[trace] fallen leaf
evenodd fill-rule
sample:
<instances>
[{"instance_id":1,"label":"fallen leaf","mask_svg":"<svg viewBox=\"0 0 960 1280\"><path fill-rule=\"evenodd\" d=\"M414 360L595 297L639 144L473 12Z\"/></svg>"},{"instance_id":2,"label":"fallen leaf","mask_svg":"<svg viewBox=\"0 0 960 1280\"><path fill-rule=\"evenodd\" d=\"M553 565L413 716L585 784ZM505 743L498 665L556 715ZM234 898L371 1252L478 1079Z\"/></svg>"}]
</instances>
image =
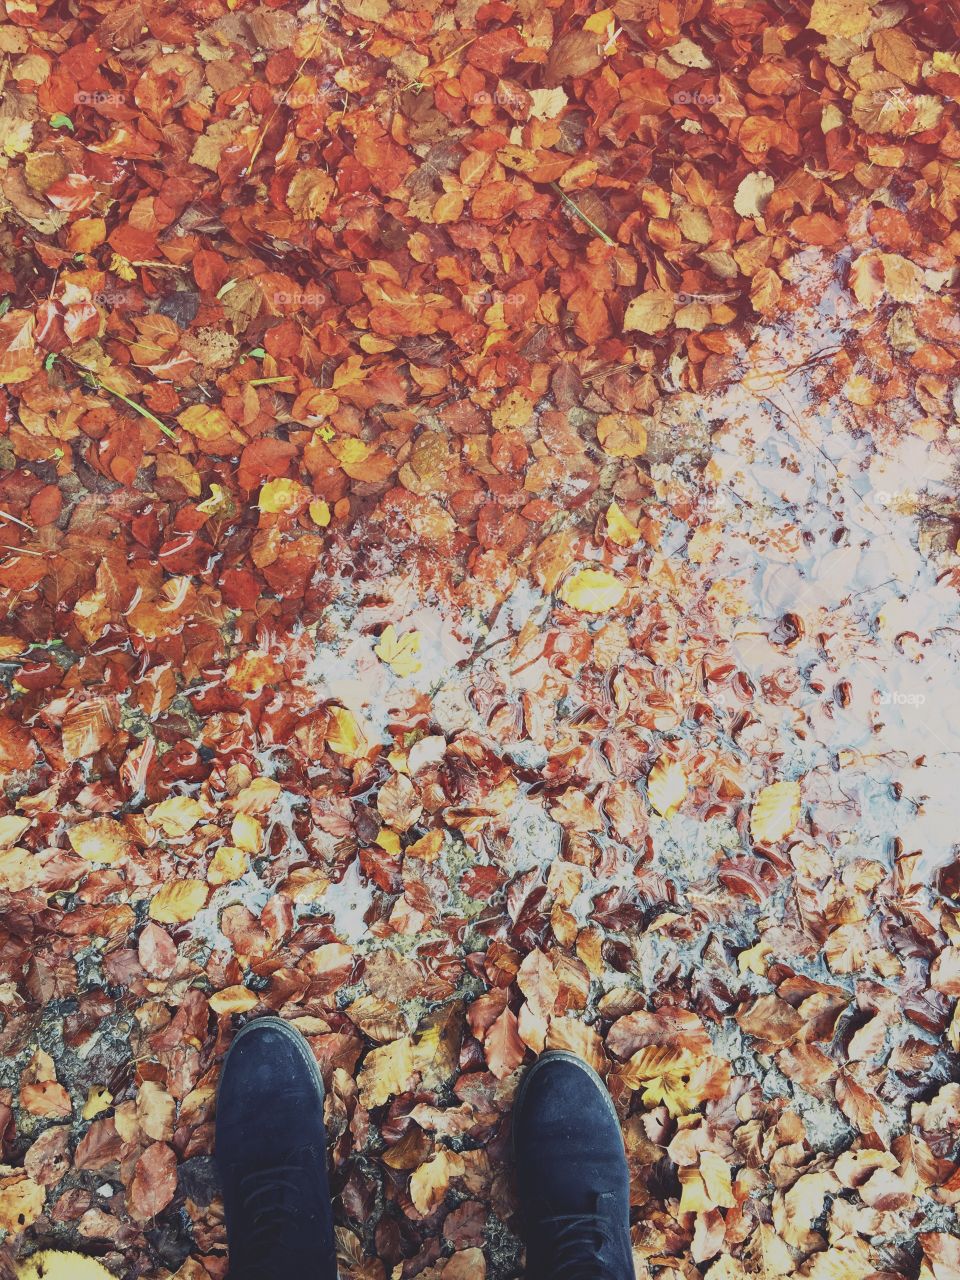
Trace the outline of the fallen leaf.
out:
<instances>
[{"instance_id":1,"label":"fallen leaf","mask_svg":"<svg viewBox=\"0 0 960 1280\"><path fill-rule=\"evenodd\" d=\"M651 805L657 813L664 817L669 817L678 810L683 803L688 793L688 785L686 775L681 763L661 756L655 763L647 777L647 790Z\"/></svg>"},{"instance_id":2,"label":"fallen leaf","mask_svg":"<svg viewBox=\"0 0 960 1280\"><path fill-rule=\"evenodd\" d=\"M626 585L614 575L604 570L583 569L567 578L560 587L558 594L561 601L582 612L601 613L616 607L623 600L627 589Z\"/></svg>"},{"instance_id":3,"label":"fallen leaf","mask_svg":"<svg viewBox=\"0 0 960 1280\"><path fill-rule=\"evenodd\" d=\"M149 910L150 919L162 923L182 923L193 919L206 903L208 891L206 884L202 880L190 879L166 883L151 900Z\"/></svg>"},{"instance_id":4,"label":"fallen leaf","mask_svg":"<svg viewBox=\"0 0 960 1280\"><path fill-rule=\"evenodd\" d=\"M69 829L68 834L69 841L76 852L89 861L112 865L125 860L131 855L132 846L123 824L111 818L103 817L82 822Z\"/></svg>"},{"instance_id":5,"label":"fallen leaf","mask_svg":"<svg viewBox=\"0 0 960 1280\"><path fill-rule=\"evenodd\" d=\"M801 800L800 784L796 781L781 781L763 788L756 798L751 813L751 834L754 840L760 843L776 843L795 829L800 814Z\"/></svg>"},{"instance_id":6,"label":"fallen leaf","mask_svg":"<svg viewBox=\"0 0 960 1280\"><path fill-rule=\"evenodd\" d=\"M168 837L177 838L184 836L193 829L203 816L204 811L202 805L195 799L185 796L171 796L154 807L150 814L150 821L155 826L159 826Z\"/></svg>"},{"instance_id":7,"label":"fallen leaf","mask_svg":"<svg viewBox=\"0 0 960 1280\"><path fill-rule=\"evenodd\" d=\"M662 290L650 290L632 299L627 308L624 318L624 328L629 331L636 331L648 335L663 333L669 326L676 312L676 302L673 294Z\"/></svg>"},{"instance_id":8,"label":"fallen leaf","mask_svg":"<svg viewBox=\"0 0 960 1280\"><path fill-rule=\"evenodd\" d=\"M160 1214L170 1203L175 1195L177 1184L177 1160L173 1149L164 1142L153 1142L137 1160L127 1196L127 1206L130 1214L137 1222L146 1222Z\"/></svg>"},{"instance_id":9,"label":"fallen leaf","mask_svg":"<svg viewBox=\"0 0 960 1280\"><path fill-rule=\"evenodd\" d=\"M409 676L421 669L422 664L416 656L420 649L420 635L413 630L398 638L394 625L390 624L385 628L375 649L377 656L391 667L395 675L402 677Z\"/></svg>"},{"instance_id":10,"label":"fallen leaf","mask_svg":"<svg viewBox=\"0 0 960 1280\"><path fill-rule=\"evenodd\" d=\"M65 1252L49 1250L42 1250L35 1253L15 1266L15 1280L116 1280L115 1275L95 1259L73 1252Z\"/></svg>"}]
</instances>

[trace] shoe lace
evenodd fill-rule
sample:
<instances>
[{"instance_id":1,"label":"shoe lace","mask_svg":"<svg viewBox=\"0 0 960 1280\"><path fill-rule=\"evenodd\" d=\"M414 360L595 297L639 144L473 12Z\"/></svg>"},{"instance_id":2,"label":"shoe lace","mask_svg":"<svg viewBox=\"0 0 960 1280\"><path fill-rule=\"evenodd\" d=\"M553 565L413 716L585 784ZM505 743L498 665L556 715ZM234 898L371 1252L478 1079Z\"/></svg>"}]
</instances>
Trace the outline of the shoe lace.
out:
<instances>
[{"instance_id":1,"label":"shoe lace","mask_svg":"<svg viewBox=\"0 0 960 1280\"><path fill-rule=\"evenodd\" d=\"M300 1188L303 1176L303 1168L293 1163L261 1169L247 1176L241 1184L242 1208L245 1222L244 1237L244 1256L231 1263L229 1280L289 1280L293 1274L289 1241L296 1238L296 1226L301 1210Z\"/></svg>"},{"instance_id":2,"label":"shoe lace","mask_svg":"<svg viewBox=\"0 0 960 1280\"><path fill-rule=\"evenodd\" d=\"M546 1273L554 1280L618 1280L600 1256L600 1251L611 1239L602 1218L592 1214L571 1214L550 1218L544 1225L550 1229L550 1249Z\"/></svg>"}]
</instances>

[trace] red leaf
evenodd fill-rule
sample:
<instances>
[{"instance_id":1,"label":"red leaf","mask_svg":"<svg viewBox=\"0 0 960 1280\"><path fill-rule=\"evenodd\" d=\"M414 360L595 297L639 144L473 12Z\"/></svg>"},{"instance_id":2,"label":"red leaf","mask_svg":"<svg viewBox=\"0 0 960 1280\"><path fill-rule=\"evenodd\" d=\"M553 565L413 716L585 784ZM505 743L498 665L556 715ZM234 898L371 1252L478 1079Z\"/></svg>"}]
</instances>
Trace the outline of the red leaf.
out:
<instances>
[{"instance_id":1,"label":"red leaf","mask_svg":"<svg viewBox=\"0 0 960 1280\"><path fill-rule=\"evenodd\" d=\"M517 1017L509 1008L505 1008L491 1026L484 1041L484 1047L488 1065L492 1073L500 1080L508 1076L522 1063L525 1052L525 1047L519 1036Z\"/></svg>"},{"instance_id":2,"label":"red leaf","mask_svg":"<svg viewBox=\"0 0 960 1280\"><path fill-rule=\"evenodd\" d=\"M137 1162L127 1198L129 1212L134 1219L143 1223L157 1215L171 1202L176 1191L177 1179L177 1164L175 1152L164 1142L156 1142L147 1148Z\"/></svg>"},{"instance_id":3,"label":"red leaf","mask_svg":"<svg viewBox=\"0 0 960 1280\"><path fill-rule=\"evenodd\" d=\"M62 728L64 753L68 761L74 761L92 755L110 740L115 729L114 709L112 703L103 698L78 705L70 710L64 718Z\"/></svg>"}]
</instances>

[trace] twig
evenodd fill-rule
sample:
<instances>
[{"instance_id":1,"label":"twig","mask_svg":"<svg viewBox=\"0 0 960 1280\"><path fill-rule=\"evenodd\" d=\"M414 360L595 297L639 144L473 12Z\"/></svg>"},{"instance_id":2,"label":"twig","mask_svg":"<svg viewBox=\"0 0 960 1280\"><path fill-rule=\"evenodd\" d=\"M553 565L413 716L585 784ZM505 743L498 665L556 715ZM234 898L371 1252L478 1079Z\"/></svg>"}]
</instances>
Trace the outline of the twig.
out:
<instances>
[{"instance_id":1,"label":"twig","mask_svg":"<svg viewBox=\"0 0 960 1280\"><path fill-rule=\"evenodd\" d=\"M577 216L582 221L604 242L612 247L616 247L616 242L583 212L577 205L560 187L555 181L549 185L559 194L564 203L570 207Z\"/></svg>"},{"instance_id":2,"label":"twig","mask_svg":"<svg viewBox=\"0 0 960 1280\"><path fill-rule=\"evenodd\" d=\"M324 33L324 28L320 27L312 45L298 67L292 79L274 108L271 114L264 124L254 146L249 162L241 172L241 177L246 177L250 174L262 148L267 133L271 124L286 100L292 88L306 64L312 56Z\"/></svg>"},{"instance_id":3,"label":"twig","mask_svg":"<svg viewBox=\"0 0 960 1280\"><path fill-rule=\"evenodd\" d=\"M31 525L6 511L0 510L0 518L11 522L34 534L37 530Z\"/></svg>"},{"instance_id":4,"label":"twig","mask_svg":"<svg viewBox=\"0 0 960 1280\"><path fill-rule=\"evenodd\" d=\"M156 426L170 439L177 440L177 434L154 414L121 392L103 382L96 374L73 361L67 357L60 357L79 371L82 377L92 383L94 388L105 391L115 396L141 416L152 422Z\"/></svg>"},{"instance_id":5,"label":"twig","mask_svg":"<svg viewBox=\"0 0 960 1280\"><path fill-rule=\"evenodd\" d=\"M152 260L128 260L131 266L139 267L186 271L191 268L184 265Z\"/></svg>"},{"instance_id":6,"label":"twig","mask_svg":"<svg viewBox=\"0 0 960 1280\"><path fill-rule=\"evenodd\" d=\"M92 374L92 379L99 388L112 394L122 401L136 412L153 423L169 438L174 440L178 439L176 433L151 412L131 399L121 392L103 383Z\"/></svg>"},{"instance_id":7,"label":"twig","mask_svg":"<svg viewBox=\"0 0 960 1280\"><path fill-rule=\"evenodd\" d=\"M446 55L440 61L425 68L424 75L440 67L451 58L455 56L480 38L477 36L459 46ZM402 87L401 92L405 92L418 86L424 87L424 82L416 79L411 81L406 85Z\"/></svg>"}]
</instances>

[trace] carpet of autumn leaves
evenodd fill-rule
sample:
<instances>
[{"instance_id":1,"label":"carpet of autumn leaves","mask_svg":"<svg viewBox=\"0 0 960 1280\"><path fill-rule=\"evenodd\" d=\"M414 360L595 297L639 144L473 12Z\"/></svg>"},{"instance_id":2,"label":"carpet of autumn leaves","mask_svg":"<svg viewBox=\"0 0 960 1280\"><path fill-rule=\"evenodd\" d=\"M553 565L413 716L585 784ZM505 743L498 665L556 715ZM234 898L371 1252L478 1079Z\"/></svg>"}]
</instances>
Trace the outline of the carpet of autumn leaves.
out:
<instances>
[{"instance_id":1,"label":"carpet of autumn leaves","mask_svg":"<svg viewBox=\"0 0 960 1280\"><path fill-rule=\"evenodd\" d=\"M960 16L951 5L893 0L413 0L1 2L0 140L0 1275L222 1280L228 1267L211 1143L217 1064L243 1018L277 1012L304 1031L324 1071L343 1280L506 1280L522 1270L508 1163L510 1104L522 1066L546 1046L579 1052L605 1076L622 1117L633 1182L636 1274L660 1280L918 1280L960 1276L960 868L955 841L958 539Z\"/></svg>"}]
</instances>

